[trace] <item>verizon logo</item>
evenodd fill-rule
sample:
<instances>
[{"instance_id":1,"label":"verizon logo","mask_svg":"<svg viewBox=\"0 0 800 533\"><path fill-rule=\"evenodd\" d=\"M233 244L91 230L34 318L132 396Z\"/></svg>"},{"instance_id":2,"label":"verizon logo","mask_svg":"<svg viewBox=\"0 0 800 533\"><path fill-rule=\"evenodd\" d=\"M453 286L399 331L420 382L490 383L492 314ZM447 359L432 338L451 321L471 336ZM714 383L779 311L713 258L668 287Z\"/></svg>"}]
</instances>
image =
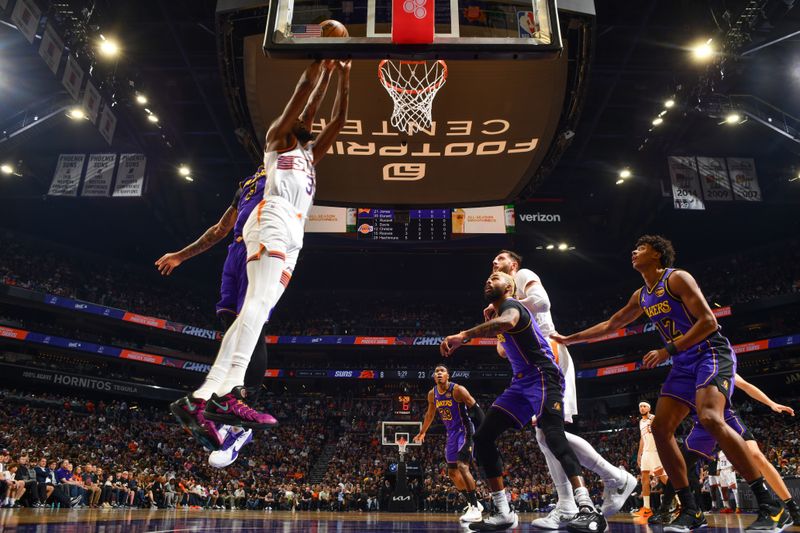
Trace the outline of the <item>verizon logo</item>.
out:
<instances>
[{"instance_id":1,"label":"verizon logo","mask_svg":"<svg viewBox=\"0 0 800 533\"><path fill-rule=\"evenodd\" d=\"M526 213L518 215L519 220L523 222L560 222L561 218L560 214L540 213Z\"/></svg>"}]
</instances>

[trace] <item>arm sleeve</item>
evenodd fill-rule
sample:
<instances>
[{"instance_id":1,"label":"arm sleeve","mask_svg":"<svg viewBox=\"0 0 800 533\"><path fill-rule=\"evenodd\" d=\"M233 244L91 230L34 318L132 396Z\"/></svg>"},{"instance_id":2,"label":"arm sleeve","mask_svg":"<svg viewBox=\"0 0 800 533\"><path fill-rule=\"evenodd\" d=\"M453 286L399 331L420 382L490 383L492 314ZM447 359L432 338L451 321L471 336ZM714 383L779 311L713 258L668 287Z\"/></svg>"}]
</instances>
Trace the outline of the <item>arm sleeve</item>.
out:
<instances>
[{"instance_id":1,"label":"arm sleeve","mask_svg":"<svg viewBox=\"0 0 800 533\"><path fill-rule=\"evenodd\" d=\"M550 302L549 297L541 282L539 277L534 273L528 270L523 270L518 273L517 283L519 284L518 293L523 293L524 297L520 301L523 305L535 313L544 313L550 310ZM534 283L529 287L526 286L533 281Z\"/></svg>"}]
</instances>

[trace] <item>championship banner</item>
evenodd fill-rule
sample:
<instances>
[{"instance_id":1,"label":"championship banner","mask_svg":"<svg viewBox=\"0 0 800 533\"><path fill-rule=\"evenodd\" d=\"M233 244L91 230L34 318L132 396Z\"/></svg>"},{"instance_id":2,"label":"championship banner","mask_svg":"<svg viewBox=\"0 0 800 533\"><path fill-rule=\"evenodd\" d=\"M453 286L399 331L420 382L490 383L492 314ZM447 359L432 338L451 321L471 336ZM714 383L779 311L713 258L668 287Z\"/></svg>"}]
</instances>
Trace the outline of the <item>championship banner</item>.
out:
<instances>
[{"instance_id":1,"label":"championship banner","mask_svg":"<svg viewBox=\"0 0 800 533\"><path fill-rule=\"evenodd\" d=\"M109 196L111 186L113 177L113 173L117 158L117 154L90 154L81 194L83 197L105 197Z\"/></svg>"},{"instance_id":2,"label":"championship banner","mask_svg":"<svg viewBox=\"0 0 800 533\"><path fill-rule=\"evenodd\" d=\"M143 191L144 178L146 162L146 156L143 154L121 154L115 182L113 197L126 197L141 196Z\"/></svg>"},{"instance_id":3,"label":"championship banner","mask_svg":"<svg viewBox=\"0 0 800 533\"><path fill-rule=\"evenodd\" d=\"M701 183L703 191L703 196L706 201L732 201L733 195L724 158L704 157L697 157L697 164Z\"/></svg>"},{"instance_id":4,"label":"championship banner","mask_svg":"<svg viewBox=\"0 0 800 533\"><path fill-rule=\"evenodd\" d=\"M83 69L72 55L68 55L65 69L62 80L64 86L75 101L79 101L80 92L83 81L84 73Z\"/></svg>"},{"instance_id":5,"label":"championship banner","mask_svg":"<svg viewBox=\"0 0 800 533\"><path fill-rule=\"evenodd\" d=\"M55 76L58 70L63 53L64 45L63 41L53 26L48 23L44 32L39 50L40 55Z\"/></svg>"},{"instance_id":6,"label":"championship banner","mask_svg":"<svg viewBox=\"0 0 800 533\"><path fill-rule=\"evenodd\" d=\"M733 189L735 199L749 201L762 201L762 197L756 173L754 160L749 158L727 158L728 170Z\"/></svg>"},{"instance_id":7,"label":"championship banner","mask_svg":"<svg viewBox=\"0 0 800 533\"><path fill-rule=\"evenodd\" d=\"M108 104L104 104L98 126L101 134L111 146L116 126L117 119Z\"/></svg>"},{"instance_id":8,"label":"championship banner","mask_svg":"<svg viewBox=\"0 0 800 533\"><path fill-rule=\"evenodd\" d=\"M101 97L99 92L93 83L91 79L87 80L87 81L82 104L84 109L88 115L90 120L93 124L97 124L101 101ZM111 144L110 140L107 138L105 139Z\"/></svg>"},{"instance_id":9,"label":"championship banner","mask_svg":"<svg viewBox=\"0 0 800 533\"><path fill-rule=\"evenodd\" d=\"M30 43L32 44L38 27L41 16L41 11L37 5L31 0L18 0L11 15L11 20Z\"/></svg>"},{"instance_id":10,"label":"championship banner","mask_svg":"<svg viewBox=\"0 0 800 533\"><path fill-rule=\"evenodd\" d=\"M60 154L57 165L48 194L52 196L77 196L78 188L83 168L83 164L86 156L83 154Z\"/></svg>"},{"instance_id":11,"label":"championship banner","mask_svg":"<svg viewBox=\"0 0 800 533\"><path fill-rule=\"evenodd\" d=\"M347 208L335 207L311 206L305 226L305 232L310 233L346 233L347 229Z\"/></svg>"},{"instance_id":12,"label":"championship banner","mask_svg":"<svg viewBox=\"0 0 800 533\"><path fill-rule=\"evenodd\" d=\"M704 210L705 206L703 202L695 158L691 156L669 156L668 161L672 185L672 190L675 209L696 210Z\"/></svg>"},{"instance_id":13,"label":"championship banner","mask_svg":"<svg viewBox=\"0 0 800 533\"><path fill-rule=\"evenodd\" d=\"M454 209L452 212L452 234L506 234L506 210L504 206L492 206L490 207L474 208ZM511 215L513 218L513 210Z\"/></svg>"}]
</instances>

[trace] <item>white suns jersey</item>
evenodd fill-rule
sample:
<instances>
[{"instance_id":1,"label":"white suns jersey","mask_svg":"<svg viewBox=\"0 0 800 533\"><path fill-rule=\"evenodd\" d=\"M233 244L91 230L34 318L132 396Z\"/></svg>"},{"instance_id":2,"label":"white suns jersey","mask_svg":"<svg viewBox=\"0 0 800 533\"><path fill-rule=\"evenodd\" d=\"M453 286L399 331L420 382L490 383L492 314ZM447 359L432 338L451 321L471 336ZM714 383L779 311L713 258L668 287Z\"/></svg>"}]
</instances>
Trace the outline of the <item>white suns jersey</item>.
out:
<instances>
[{"instance_id":1,"label":"white suns jersey","mask_svg":"<svg viewBox=\"0 0 800 533\"><path fill-rule=\"evenodd\" d=\"M718 453L718 462L717 464L719 472L726 469L732 469L733 467L732 463L728 460L726 456L721 449Z\"/></svg>"},{"instance_id":2,"label":"white suns jersey","mask_svg":"<svg viewBox=\"0 0 800 533\"><path fill-rule=\"evenodd\" d=\"M651 426L654 415L650 414L646 418L642 418L639 423L640 431L643 442L643 452L657 452L656 447L652 433Z\"/></svg>"},{"instance_id":3,"label":"white suns jersey","mask_svg":"<svg viewBox=\"0 0 800 533\"><path fill-rule=\"evenodd\" d=\"M541 285L541 280L538 275L528 269L521 269L515 273L514 278L516 286L516 296L518 300L522 300L526 298L525 288L531 281L535 281ZM544 312L535 312L529 308L543 335L546 339L556 331L548 304L548 310ZM546 292L542 285L540 289L546 297Z\"/></svg>"},{"instance_id":4,"label":"white suns jersey","mask_svg":"<svg viewBox=\"0 0 800 533\"><path fill-rule=\"evenodd\" d=\"M292 204L301 215L305 219L312 204L315 191L315 168L313 162L312 144L304 148L296 140L294 147L280 152L274 151L265 152L264 163L267 178L264 189L264 197L277 196L283 198Z\"/></svg>"}]
</instances>

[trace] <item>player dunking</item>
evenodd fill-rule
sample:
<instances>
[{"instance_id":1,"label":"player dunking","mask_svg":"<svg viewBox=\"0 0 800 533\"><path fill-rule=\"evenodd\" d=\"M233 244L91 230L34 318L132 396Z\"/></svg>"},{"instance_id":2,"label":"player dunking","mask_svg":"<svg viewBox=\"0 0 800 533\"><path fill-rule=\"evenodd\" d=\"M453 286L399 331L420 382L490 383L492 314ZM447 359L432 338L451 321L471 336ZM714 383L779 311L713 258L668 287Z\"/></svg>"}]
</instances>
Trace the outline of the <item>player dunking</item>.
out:
<instances>
[{"instance_id":1,"label":"player dunking","mask_svg":"<svg viewBox=\"0 0 800 533\"><path fill-rule=\"evenodd\" d=\"M229 328L241 309L247 287L246 264L247 253L242 234L245 222L262 197L266 175L262 164L253 175L240 182L232 202L217 223L207 229L202 236L179 251L165 254L154 263L163 275L169 275L186 260L205 252L233 231L234 238L229 246L222 272L219 301L216 305L216 312L226 332ZM208 461L213 467L221 468L229 465L235 461L241 449L252 440L252 429L224 425L220 427L200 414L197 420L203 431L192 432L196 439L212 451ZM252 401L258 396L267 366L266 324L261 332L246 372L244 383ZM171 405L171 409L181 409L183 401ZM325 70L323 83L327 83L329 72Z\"/></svg>"},{"instance_id":2,"label":"player dunking","mask_svg":"<svg viewBox=\"0 0 800 533\"><path fill-rule=\"evenodd\" d=\"M794 524L800 524L800 509L792 497L783 479L769 460L765 457L752 433L744 424L732 409L725 409L725 423L742 436L754 460L767 483L781 500L789 512ZM693 426L681 449L689 472L693 472L697 460L701 457L715 463L714 452L718 444L712 436L700 423L696 415L693 415ZM778 413L786 413L794 417L794 410L790 407L776 403L760 389L737 374L735 377L737 389ZM670 517L669 508L663 506L648 522L655 525L666 523ZM671 483L666 484L663 500L670 501L675 492ZM717 481L713 485L719 486L721 482Z\"/></svg>"},{"instance_id":3,"label":"player dunking","mask_svg":"<svg viewBox=\"0 0 800 533\"><path fill-rule=\"evenodd\" d=\"M550 298L539 276L528 268L522 268L522 256L510 250L501 250L492 261L493 272L503 272L512 276L516 286L516 297L530 312L545 339L557 331L552 318ZM636 479L607 461L582 437L566 432L567 440L584 468L594 471L603 480L604 488L602 510L605 516L613 515L621 508L636 486ZM578 512L572 493L572 486L561 465L547 446L543 430L537 427L536 434L538 444L545 457L547 466L558 496L558 501L554 509L545 517L535 519L531 525L541 529L559 529L563 524L572 520ZM563 410L565 422L572 423L573 417L578 414L574 365L567 346L550 341L550 347L562 372L565 381ZM488 320L494 313L494 308L490 306L483 311Z\"/></svg>"},{"instance_id":4,"label":"player dunking","mask_svg":"<svg viewBox=\"0 0 800 533\"><path fill-rule=\"evenodd\" d=\"M740 474L747 480L759 504L758 518L746 531L781 531L792 521L787 511L770 495L742 437L724 422L724 409L728 407L735 382L736 358L728 340L719 333L719 326L694 278L684 271L671 268L675 254L671 242L659 236L642 236L632 253L632 266L642 275L645 285L634 292L626 305L609 319L570 336L554 335L554 339L565 344L592 339L626 326L644 313L655 326L667 347L648 352L643 359L644 368L653 368L673 357L672 367L662 387L652 428L659 456L678 494L682 507L681 513L664 531L683 532L707 526L705 517L699 509L689 486L686 467L674 436L676 428L690 412L696 411L700 422L719 444Z\"/></svg>"},{"instance_id":5,"label":"player dunking","mask_svg":"<svg viewBox=\"0 0 800 533\"><path fill-rule=\"evenodd\" d=\"M503 483L503 464L495 442L506 430L514 428L521 429L536 415L537 425L543 431L547 445L564 469L572 485L579 512L567 526L570 531L600 533L606 529L607 524L602 514L596 512L581 474L580 464L566 437L564 430L563 400L564 378L547 341L527 308L513 298L516 289L513 277L503 272L493 272L485 284L484 296L496 311L496 317L482 324L444 339L439 348L443 356L448 357L458 348L473 338L494 335L498 336L498 352L509 360L514 374L511 383L494 402L474 437L476 457L485 474L496 509L494 513L479 523L470 524L471 530L486 531L498 531L518 526L518 516L510 510Z\"/></svg>"},{"instance_id":6,"label":"player dunking","mask_svg":"<svg viewBox=\"0 0 800 533\"><path fill-rule=\"evenodd\" d=\"M640 436L639 446L637 454L637 460L641 473L641 482L642 488L643 506L636 515L647 518L653 514L650 504L650 494L651 492L650 481L651 474L657 476L662 483L666 484L668 479L664 472L658 453L653 436L651 427L654 416L651 412L651 405L647 402L640 402L639 407L641 418L639 422Z\"/></svg>"},{"instance_id":7,"label":"player dunking","mask_svg":"<svg viewBox=\"0 0 800 533\"><path fill-rule=\"evenodd\" d=\"M473 461L473 436L475 432L475 425L480 425L484 417L482 409L464 386L449 381L449 369L443 364L438 364L434 370L435 385L428 394L428 406L420 433L414 437L414 442L423 444L427 432L437 413L447 431L447 438L445 448L445 457L448 468L448 475L458 490L464 494L468 503L466 511L459 519L463 522L478 522L482 520L483 506L477 501L476 484L469 468Z\"/></svg>"},{"instance_id":8,"label":"player dunking","mask_svg":"<svg viewBox=\"0 0 800 533\"><path fill-rule=\"evenodd\" d=\"M275 420L270 414L257 412L246 403L247 396L243 386L246 369L264 324L288 284L302 246L305 219L312 204L316 185L315 166L325 154L346 121L349 96L350 62L315 61L305 70L281 116L273 122L267 132L264 162L266 180L262 199L247 219L242 232L247 251L247 273L248 285L241 311L225 335L215 362L202 386L192 394L180 400L180 408L172 411L183 425L195 431L203 431L198 421L198 414L213 422L258 429L275 425ZM322 72L335 66L338 71L338 85L333 117L315 141L309 129L325 91Z\"/></svg>"}]
</instances>

